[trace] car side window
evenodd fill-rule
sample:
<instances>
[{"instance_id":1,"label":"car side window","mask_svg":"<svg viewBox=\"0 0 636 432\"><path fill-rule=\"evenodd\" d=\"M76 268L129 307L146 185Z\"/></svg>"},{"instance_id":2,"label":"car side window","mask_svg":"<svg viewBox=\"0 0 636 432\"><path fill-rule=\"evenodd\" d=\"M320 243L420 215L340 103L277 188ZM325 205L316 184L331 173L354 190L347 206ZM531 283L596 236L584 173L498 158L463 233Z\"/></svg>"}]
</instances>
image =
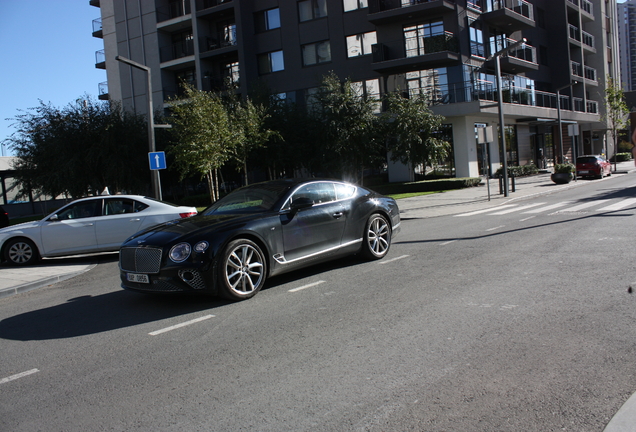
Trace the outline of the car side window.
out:
<instances>
[{"instance_id":1,"label":"car side window","mask_svg":"<svg viewBox=\"0 0 636 432\"><path fill-rule=\"evenodd\" d=\"M311 200L315 206L315 204L321 204L333 201L335 201L336 197L335 190L333 184L329 182L319 182L307 184L295 191L290 200L290 204L301 198L306 198Z\"/></svg>"},{"instance_id":2,"label":"car side window","mask_svg":"<svg viewBox=\"0 0 636 432\"><path fill-rule=\"evenodd\" d=\"M338 200L348 199L350 198L355 194L356 188L353 186L345 184L335 184L336 195Z\"/></svg>"},{"instance_id":3,"label":"car side window","mask_svg":"<svg viewBox=\"0 0 636 432\"><path fill-rule=\"evenodd\" d=\"M113 215L122 214L133 213L134 207L133 200L129 199L114 198L105 200L104 213L106 216Z\"/></svg>"},{"instance_id":4,"label":"car side window","mask_svg":"<svg viewBox=\"0 0 636 432\"><path fill-rule=\"evenodd\" d=\"M140 212L144 210L149 207L147 204L137 201L133 201L133 206L134 210L133 210L135 213Z\"/></svg>"},{"instance_id":5,"label":"car side window","mask_svg":"<svg viewBox=\"0 0 636 432\"><path fill-rule=\"evenodd\" d=\"M101 200L93 200L89 201L86 201L74 204L62 210L61 212L57 213L58 220L81 219L82 218L93 217L101 215Z\"/></svg>"}]
</instances>

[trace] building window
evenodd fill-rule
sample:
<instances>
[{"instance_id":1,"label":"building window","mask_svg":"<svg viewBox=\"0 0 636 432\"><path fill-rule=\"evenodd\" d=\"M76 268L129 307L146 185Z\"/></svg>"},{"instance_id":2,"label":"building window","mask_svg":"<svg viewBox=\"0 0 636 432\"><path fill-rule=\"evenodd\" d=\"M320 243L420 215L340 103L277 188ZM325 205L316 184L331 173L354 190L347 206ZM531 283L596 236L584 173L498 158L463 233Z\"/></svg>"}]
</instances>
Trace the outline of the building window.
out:
<instances>
[{"instance_id":1,"label":"building window","mask_svg":"<svg viewBox=\"0 0 636 432\"><path fill-rule=\"evenodd\" d=\"M347 44L347 53L348 57L353 57L365 55L368 55L372 53L371 46L377 43L376 31L371 32L355 35L347 36L346 40Z\"/></svg>"},{"instance_id":2,"label":"building window","mask_svg":"<svg viewBox=\"0 0 636 432\"><path fill-rule=\"evenodd\" d=\"M280 13L279 8L275 8L264 11L259 12L255 14L255 26L257 32L262 32L273 29L280 28Z\"/></svg>"},{"instance_id":3,"label":"building window","mask_svg":"<svg viewBox=\"0 0 636 432\"><path fill-rule=\"evenodd\" d=\"M280 71L284 70L284 65L283 50L262 54L260 54L258 58L259 69L259 73L264 74Z\"/></svg>"},{"instance_id":4,"label":"building window","mask_svg":"<svg viewBox=\"0 0 636 432\"><path fill-rule=\"evenodd\" d=\"M344 13L345 12L346 12L359 9L366 8L368 7L368 0L343 0Z\"/></svg>"},{"instance_id":5,"label":"building window","mask_svg":"<svg viewBox=\"0 0 636 432\"><path fill-rule=\"evenodd\" d=\"M444 31L443 21L434 21L420 24L413 26L404 27L404 32L406 51L406 57L412 57L426 54L425 51L424 39L432 36L443 35Z\"/></svg>"},{"instance_id":6,"label":"building window","mask_svg":"<svg viewBox=\"0 0 636 432\"><path fill-rule=\"evenodd\" d=\"M327 15L327 0L304 0L298 2L299 14L299 18L301 22L307 21L328 16Z\"/></svg>"},{"instance_id":7,"label":"building window","mask_svg":"<svg viewBox=\"0 0 636 432\"><path fill-rule=\"evenodd\" d=\"M545 11L541 8L537 7L537 26L540 28L544 29L546 28L545 15Z\"/></svg>"},{"instance_id":8,"label":"building window","mask_svg":"<svg viewBox=\"0 0 636 432\"><path fill-rule=\"evenodd\" d=\"M428 98L432 104L441 103L449 92L447 68L432 69L410 72L406 73L407 86L410 98L423 96Z\"/></svg>"},{"instance_id":9,"label":"building window","mask_svg":"<svg viewBox=\"0 0 636 432\"><path fill-rule=\"evenodd\" d=\"M473 19L469 18L469 29L470 45L471 55L482 57L485 57L485 47L483 39L483 35L481 26L480 22Z\"/></svg>"},{"instance_id":10,"label":"building window","mask_svg":"<svg viewBox=\"0 0 636 432\"><path fill-rule=\"evenodd\" d=\"M489 40L490 42L490 55L493 55L498 52L502 50L508 46L508 39L506 34L498 30L491 28L490 33L491 35Z\"/></svg>"},{"instance_id":11,"label":"building window","mask_svg":"<svg viewBox=\"0 0 636 432\"><path fill-rule=\"evenodd\" d=\"M352 88L356 93L359 97L374 101L373 108L373 113L380 113L382 106L380 99L380 86L379 79L370 80L355 82L351 83Z\"/></svg>"},{"instance_id":12,"label":"building window","mask_svg":"<svg viewBox=\"0 0 636 432\"><path fill-rule=\"evenodd\" d=\"M539 48L539 61L541 65L547 66L549 65L548 58L548 47L546 46L540 45Z\"/></svg>"},{"instance_id":13,"label":"building window","mask_svg":"<svg viewBox=\"0 0 636 432\"><path fill-rule=\"evenodd\" d=\"M320 103L318 99L319 92L321 88L315 87L314 88L310 88L305 91L305 100L306 108L307 112L312 113L317 111L320 107Z\"/></svg>"},{"instance_id":14,"label":"building window","mask_svg":"<svg viewBox=\"0 0 636 432\"><path fill-rule=\"evenodd\" d=\"M239 66L239 62L235 62L231 63L223 65L223 75L230 87L235 88L239 86L240 71Z\"/></svg>"},{"instance_id":15,"label":"building window","mask_svg":"<svg viewBox=\"0 0 636 432\"><path fill-rule=\"evenodd\" d=\"M302 46L303 66L308 66L322 63L331 62L330 41L317 42L319 43L310 44Z\"/></svg>"}]
</instances>

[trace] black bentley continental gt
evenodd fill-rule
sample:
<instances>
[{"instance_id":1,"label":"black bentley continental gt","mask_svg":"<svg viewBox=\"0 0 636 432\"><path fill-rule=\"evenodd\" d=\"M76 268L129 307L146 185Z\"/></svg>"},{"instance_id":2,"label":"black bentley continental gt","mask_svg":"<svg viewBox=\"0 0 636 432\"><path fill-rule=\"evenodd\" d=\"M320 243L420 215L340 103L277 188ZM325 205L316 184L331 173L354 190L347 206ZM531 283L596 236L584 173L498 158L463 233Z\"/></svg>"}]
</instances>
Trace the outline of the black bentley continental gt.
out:
<instances>
[{"instance_id":1,"label":"black bentley continental gt","mask_svg":"<svg viewBox=\"0 0 636 432\"><path fill-rule=\"evenodd\" d=\"M392 239L400 230L399 210L395 200L359 186L336 180L298 179L284 179L250 185L233 191L196 216L164 223L140 232L126 240L120 250L120 275L123 288L143 292L204 292L234 300L251 298L260 290L268 277L340 257L358 253L368 259L381 259L388 253Z\"/></svg>"}]
</instances>

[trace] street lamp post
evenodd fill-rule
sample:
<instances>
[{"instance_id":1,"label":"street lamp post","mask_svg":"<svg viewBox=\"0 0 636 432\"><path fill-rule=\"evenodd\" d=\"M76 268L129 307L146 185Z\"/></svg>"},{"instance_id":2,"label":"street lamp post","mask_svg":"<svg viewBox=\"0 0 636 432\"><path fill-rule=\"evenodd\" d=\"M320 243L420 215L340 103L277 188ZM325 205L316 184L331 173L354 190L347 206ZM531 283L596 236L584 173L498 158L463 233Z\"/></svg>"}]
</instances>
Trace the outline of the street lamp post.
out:
<instances>
[{"instance_id":1,"label":"street lamp post","mask_svg":"<svg viewBox=\"0 0 636 432\"><path fill-rule=\"evenodd\" d=\"M503 98L500 59L502 56L522 45L527 42L527 38L522 38L522 39L510 45L491 55L486 61L488 61L494 58L495 60L496 74L498 93L498 102L500 138L500 149L503 159L503 174L504 194L505 198L509 196L508 174L507 158L505 142L504 120L503 107Z\"/></svg>"},{"instance_id":2,"label":"street lamp post","mask_svg":"<svg viewBox=\"0 0 636 432\"><path fill-rule=\"evenodd\" d=\"M572 86L578 83L578 81L573 81L566 85L561 87L556 90L557 100L557 119L559 131L559 135L560 157L560 163L563 163L564 159L563 137L562 126L561 108L560 99L560 91L564 89Z\"/></svg>"},{"instance_id":3,"label":"street lamp post","mask_svg":"<svg viewBox=\"0 0 636 432\"><path fill-rule=\"evenodd\" d=\"M151 71L150 67L141 64L119 55L115 57L116 60L129 65L135 68L145 71L147 75L148 111L148 130L149 152L155 152L155 142L154 123L152 90ZM159 170L151 170L151 181L154 197L162 201L161 185L160 183Z\"/></svg>"}]
</instances>

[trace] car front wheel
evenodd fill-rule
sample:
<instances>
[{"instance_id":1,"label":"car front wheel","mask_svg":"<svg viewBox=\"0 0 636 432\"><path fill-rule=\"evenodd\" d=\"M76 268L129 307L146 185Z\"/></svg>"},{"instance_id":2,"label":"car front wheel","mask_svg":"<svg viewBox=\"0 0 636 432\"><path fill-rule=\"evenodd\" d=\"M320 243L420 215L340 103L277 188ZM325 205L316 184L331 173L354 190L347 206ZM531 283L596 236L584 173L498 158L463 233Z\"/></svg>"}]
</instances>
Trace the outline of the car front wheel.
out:
<instances>
[{"instance_id":1,"label":"car front wheel","mask_svg":"<svg viewBox=\"0 0 636 432\"><path fill-rule=\"evenodd\" d=\"M5 248L5 260L13 265L30 265L36 262L39 258L37 249L34 243L27 239L15 239L8 242Z\"/></svg>"},{"instance_id":2,"label":"car front wheel","mask_svg":"<svg viewBox=\"0 0 636 432\"><path fill-rule=\"evenodd\" d=\"M380 214L376 213L369 218L366 225L362 252L363 256L368 259L378 259L382 258L388 253L391 242L391 229L388 220Z\"/></svg>"},{"instance_id":3,"label":"car front wheel","mask_svg":"<svg viewBox=\"0 0 636 432\"><path fill-rule=\"evenodd\" d=\"M246 239L238 239L229 243L225 249L221 257L219 272L219 278L221 294L225 297L231 300L243 300L253 297L263 287L266 277L266 264L265 257L259 246L255 243Z\"/></svg>"}]
</instances>

